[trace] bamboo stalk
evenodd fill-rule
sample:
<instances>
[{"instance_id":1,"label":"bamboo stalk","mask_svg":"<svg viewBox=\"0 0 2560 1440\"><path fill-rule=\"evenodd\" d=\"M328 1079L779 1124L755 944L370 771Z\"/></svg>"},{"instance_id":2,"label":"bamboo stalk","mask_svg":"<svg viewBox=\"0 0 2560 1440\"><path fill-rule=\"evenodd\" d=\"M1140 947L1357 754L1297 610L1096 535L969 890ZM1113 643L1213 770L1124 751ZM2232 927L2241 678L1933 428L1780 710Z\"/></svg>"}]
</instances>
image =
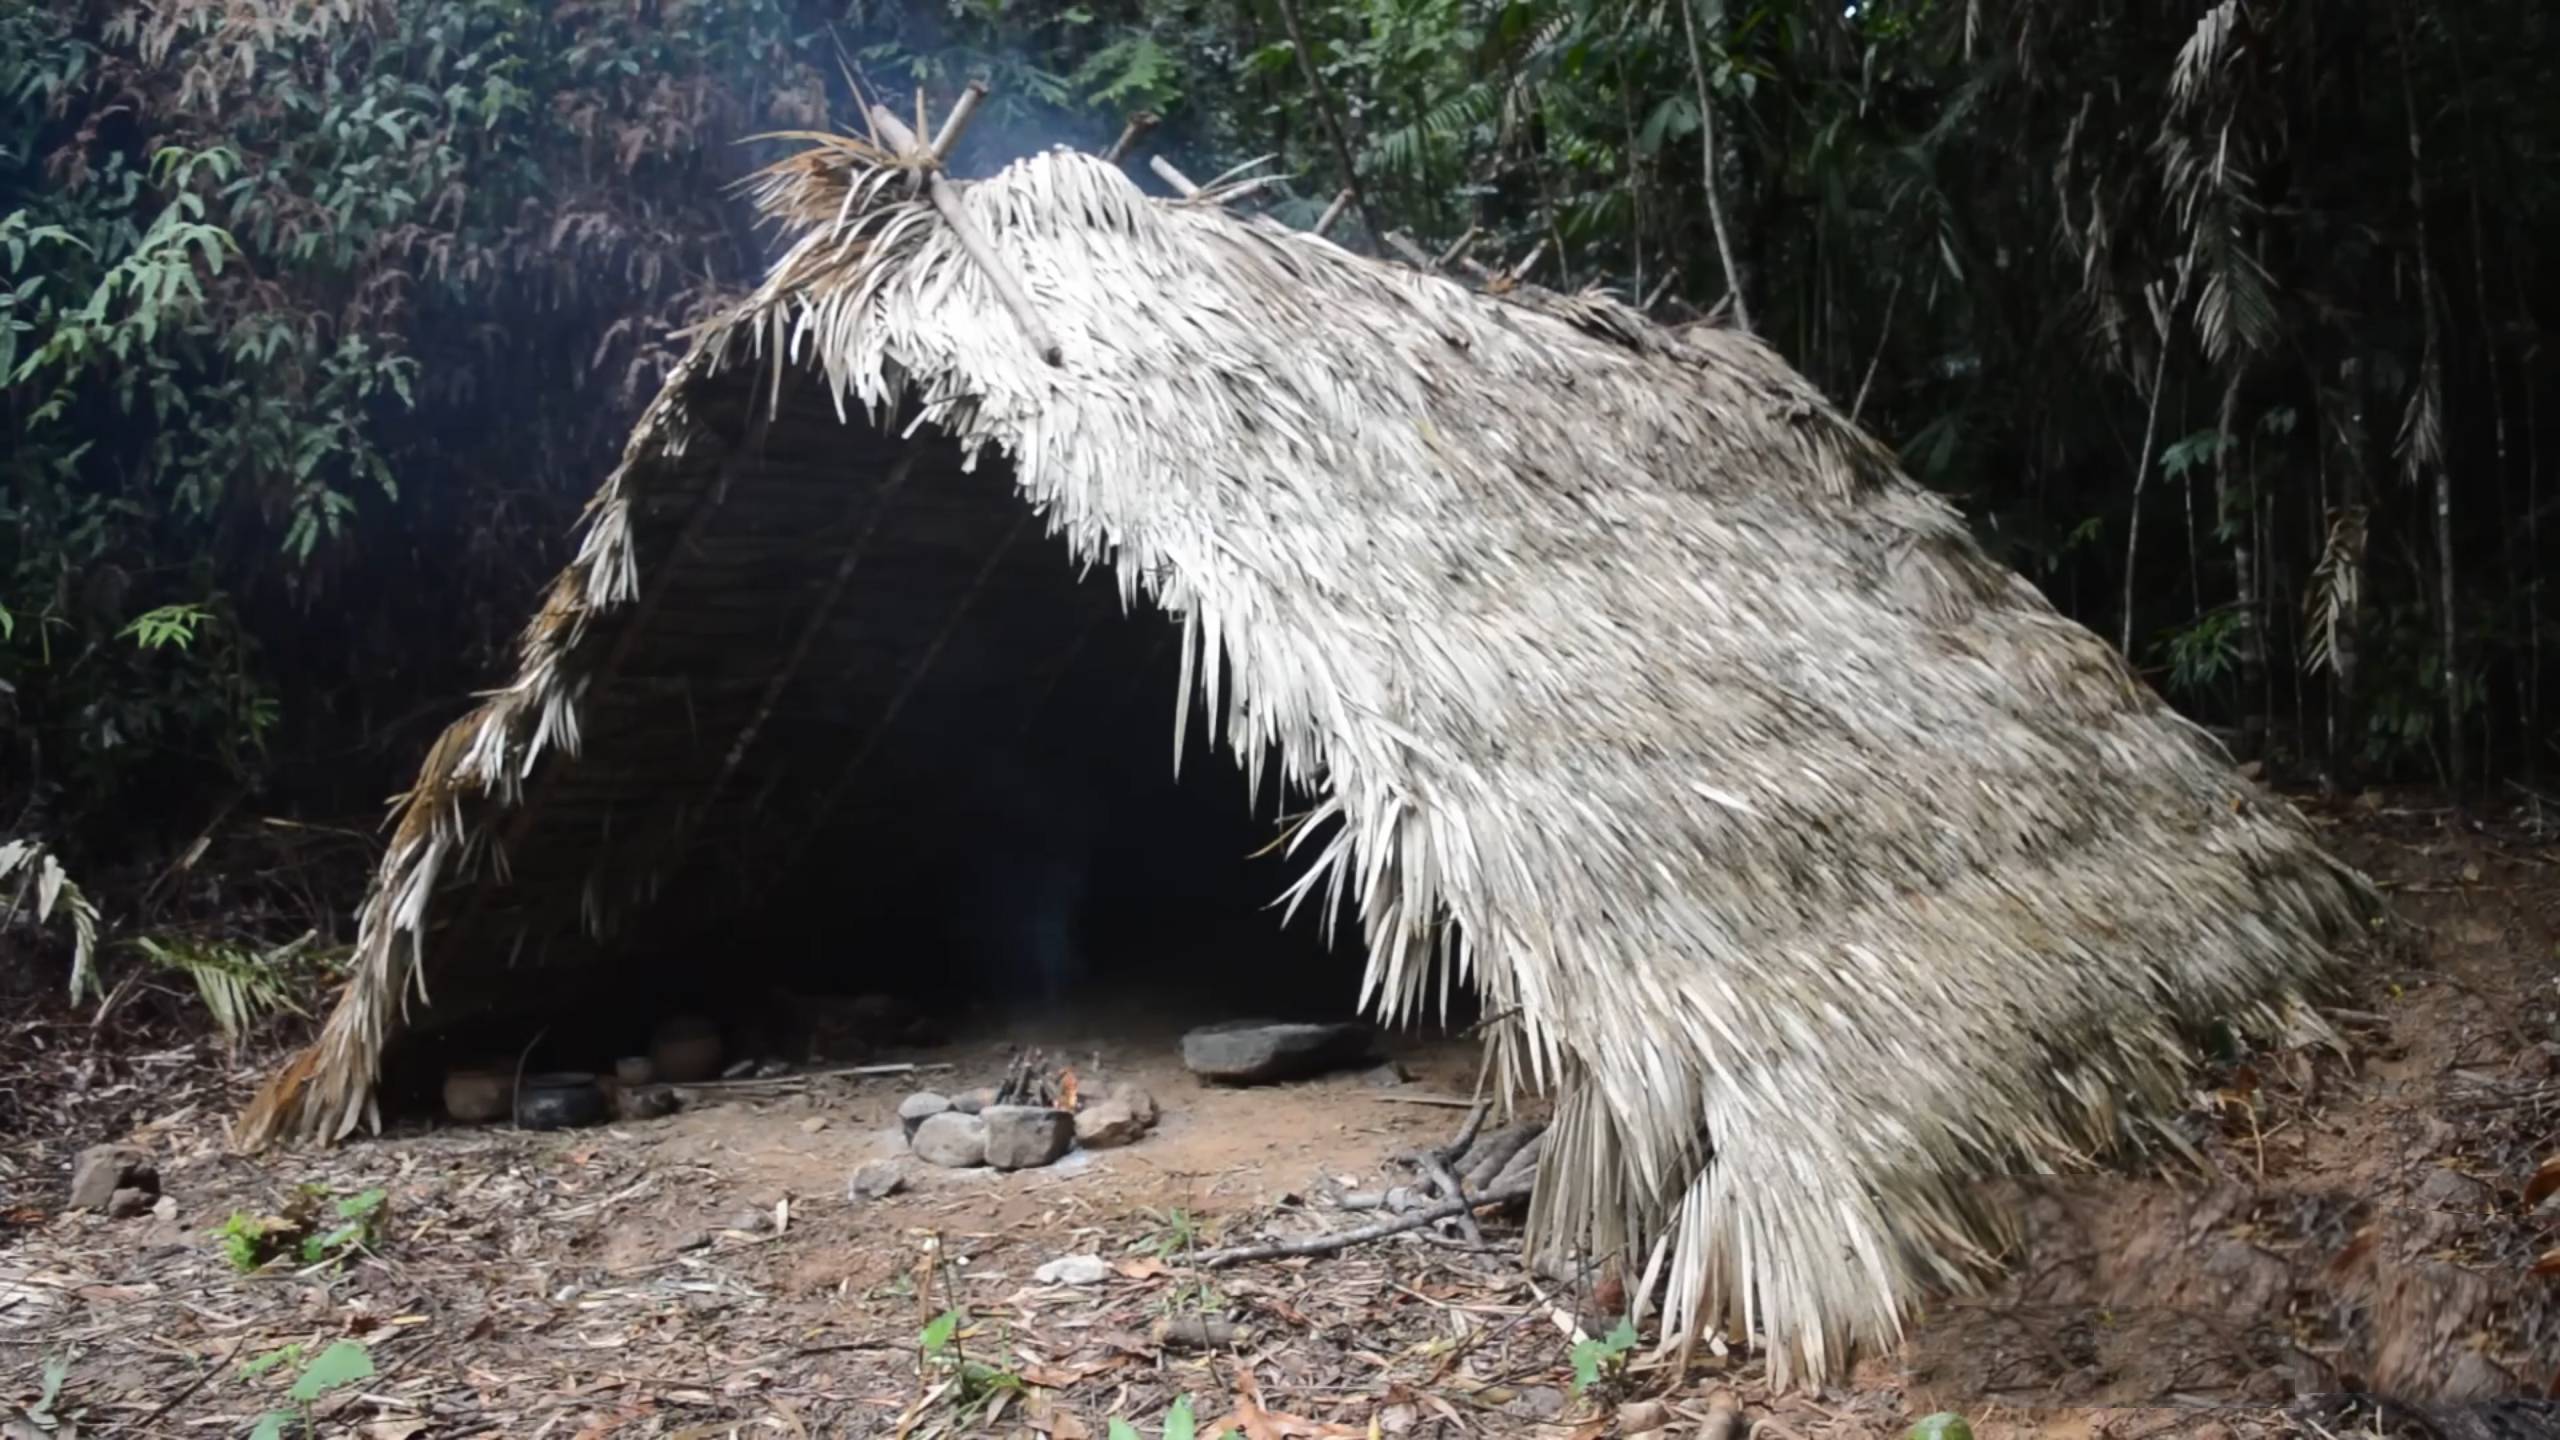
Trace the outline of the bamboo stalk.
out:
<instances>
[{"instance_id":1,"label":"bamboo stalk","mask_svg":"<svg viewBox=\"0 0 2560 1440\"><path fill-rule=\"evenodd\" d=\"M1481 234L1481 226L1471 225L1461 236L1439 255L1435 263L1438 267L1445 267L1464 255L1474 244Z\"/></svg>"},{"instance_id":2,"label":"bamboo stalk","mask_svg":"<svg viewBox=\"0 0 2560 1440\"><path fill-rule=\"evenodd\" d=\"M1181 172L1160 154L1150 157L1149 168L1186 200L1200 196L1201 188Z\"/></svg>"},{"instance_id":3,"label":"bamboo stalk","mask_svg":"<svg viewBox=\"0 0 2560 1440\"><path fill-rule=\"evenodd\" d=\"M1415 269L1428 273L1435 268L1432 256L1423 250L1410 237L1399 231L1384 236L1388 245L1398 251Z\"/></svg>"},{"instance_id":4,"label":"bamboo stalk","mask_svg":"<svg viewBox=\"0 0 2560 1440\"><path fill-rule=\"evenodd\" d=\"M919 163L928 196L967 254L987 277L1045 362L1053 366L1063 365L1063 351L1032 305L1016 276L999 259L977 228L955 188L934 166L933 153L923 148L915 133L885 107L875 105L870 113L875 129L893 151Z\"/></svg>"},{"instance_id":5,"label":"bamboo stalk","mask_svg":"<svg viewBox=\"0 0 2560 1440\"><path fill-rule=\"evenodd\" d=\"M1347 136L1308 44L1294 0L1278 0L1278 6L1292 46L1341 169L1343 182L1371 233L1377 233L1378 226L1367 205Z\"/></svg>"},{"instance_id":6,"label":"bamboo stalk","mask_svg":"<svg viewBox=\"0 0 2560 1440\"><path fill-rule=\"evenodd\" d=\"M984 80L972 80L953 105L933 141L931 163L937 167L944 165L989 88Z\"/></svg>"},{"instance_id":7,"label":"bamboo stalk","mask_svg":"<svg viewBox=\"0 0 2560 1440\"><path fill-rule=\"evenodd\" d=\"M1350 205L1354 193L1347 188L1338 192L1313 227L1313 233L1320 236L1326 234Z\"/></svg>"},{"instance_id":8,"label":"bamboo stalk","mask_svg":"<svg viewBox=\"0 0 2560 1440\"><path fill-rule=\"evenodd\" d=\"M1703 181L1712 232L1734 310L1735 327L1749 334L1753 330L1716 172L1717 152L1712 97L1700 47L1691 0L1681 0L1682 15L1699 110L1703 159Z\"/></svg>"},{"instance_id":9,"label":"bamboo stalk","mask_svg":"<svg viewBox=\"0 0 2560 1440\"><path fill-rule=\"evenodd\" d=\"M1116 164L1123 162L1134 145L1159 122L1159 117L1152 112L1142 110L1130 115L1118 139L1100 157L1107 163Z\"/></svg>"}]
</instances>

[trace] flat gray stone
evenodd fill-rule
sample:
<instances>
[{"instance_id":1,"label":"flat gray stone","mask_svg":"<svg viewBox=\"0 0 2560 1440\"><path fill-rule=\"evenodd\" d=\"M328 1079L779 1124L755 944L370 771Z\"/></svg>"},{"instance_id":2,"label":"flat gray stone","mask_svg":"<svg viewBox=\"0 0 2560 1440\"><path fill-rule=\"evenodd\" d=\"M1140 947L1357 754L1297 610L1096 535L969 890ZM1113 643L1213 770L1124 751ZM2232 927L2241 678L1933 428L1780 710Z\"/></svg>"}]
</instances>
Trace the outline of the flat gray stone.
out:
<instances>
[{"instance_id":1,"label":"flat gray stone","mask_svg":"<svg viewBox=\"0 0 2560 1440\"><path fill-rule=\"evenodd\" d=\"M1129 1102L1117 1098L1097 1101L1081 1108L1074 1115L1075 1142L1089 1149L1102 1149L1128 1145L1142 1137L1150 1127Z\"/></svg>"},{"instance_id":2,"label":"flat gray stone","mask_svg":"<svg viewBox=\"0 0 2560 1440\"><path fill-rule=\"evenodd\" d=\"M945 1111L928 1117L915 1129L911 1142L912 1151L921 1159L944 1168L971 1168L986 1164L988 1157L988 1127L982 1117Z\"/></svg>"},{"instance_id":3,"label":"flat gray stone","mask_svg":"<svg viewBox=\"0 0 2560 1440\"><path fill-rule=\"evenodd\" d=\"M1083 1286L1101 1283L1114 1273L1110 1264L1097 1255L1085 1254L1063 1257L1044 1263L1035 1269L1034 1278L1038 1283Z\"/></svg>"},{"instance_id":4,"label":"flat gray stone","mask_svg":"<svg viewBox=\"0 0 2560 1440\"><path fill-rule=\"evenodd\" d=\"M951 1108L969 1114L980 1114L986 1108L996 1103L996 1088L991 1086L983 1086L962 1093L951 1098Z\"/></svg>"},{"instance_id":5,"label":"flat gray stone","mask_svg":"<svg viewBox=\"0 0 2560 1440\"><path fill-rule=\"evenodd\" d=\"M1255 1084L1302 1078L1351 1065L1367 1057L1374 1033L1365 1022L1307 1023L1241 1021L1194 1029L1182 1038L1184 1065L1202 1078L1227 1084Z\"/></svg>"},{"instance_id":6,"label":"flat gray stone","mask_svg":"<svg viewBox=\"0 0 2560 1440\"><path fill-rule=\"evenodd\" d=\"M1066 1154L1074 1142L1076 1129L1072 1113L1046 1107L1016 1106L989 1106L976 1118L984 1123L986 1163L1004 1171L1047 1166Z\"/></svg>"},{"instance_id":7,"label":"flat gray stone","mask_svg":"<svg viewBox=\"0 0 2560 1440\"><path fill-rule=\"evenodd\" d=\"M128 1187L115 1190L111 1195L105 1211L112 1218L129 1218L150 1212L154 1204L154 1196L141 1188Z\"/></svg>"},{"instance_id":8,"label":"flat gray stone","mask_svg":"<svg viewBox=\"0 0 2560 1440\"><path fill-rule=\"evenodd\" d=\"M1127 1106L1143 1125L1151 1127L1157 1123L1159 1116L1157 1103L1148 1091L1134 1083L1123 1081L1109 1086L1107 1098Z\"/></svg>"},{"instance_id":9,"label":"flat gray stone","mask_svg":"<svg viewBox=\"0 0 2560 1440\"><path fill-rule=\"evenodd\" d=\"M950 1111L954 1108L950 1099L938 1093L926 1091L913 1093L900 1102L897 1115L904 1133L911 1142L923 1123L933 1116Z\"/></svg>"},{"instance_id":10,"label":"flat gray stone","mask_svg":"<svg viewBox=\"0 0 2560 1440\"><path fill-rule=\"evenodd\" d=\"M74 1168L68 1204L74 1209L105 1210L117 1190L131 1188L155 1196L160 1188L155 1166L148 1153L132 1145L106 1144L88 1147L79 1153Z\"/></svg>"},{"instance_id":11,"label":"flat gray stone","mask_svg":"<svg viewBox=\"0 0 2560 1440\"><path fill-rule=\"evenodd\" d=\"M905 1178L895 1161L874 1161L859 1167L848 1181L848 1197L875 1200L884 1199L904 1188Z\"/></svg>"}]
</instances>

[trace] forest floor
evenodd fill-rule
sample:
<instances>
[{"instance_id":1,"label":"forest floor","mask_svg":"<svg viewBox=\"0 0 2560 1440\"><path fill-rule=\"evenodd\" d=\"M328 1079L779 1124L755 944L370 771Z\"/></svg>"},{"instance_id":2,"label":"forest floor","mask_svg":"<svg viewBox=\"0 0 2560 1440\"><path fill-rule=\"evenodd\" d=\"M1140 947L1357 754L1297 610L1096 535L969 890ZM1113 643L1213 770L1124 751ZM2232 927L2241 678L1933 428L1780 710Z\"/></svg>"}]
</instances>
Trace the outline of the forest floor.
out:
<instances>
[{"instance_id":1,"label":"forest floor","mask_svg":"<svg viewBox=\"0 0 2560 1440\"><path fill-rule=\"evenodd\" d=\"M1774 1440L1899 1434L1918 1415L1954 1409L1994 1436L2353 1435L2353 1420L2283 1418L2295 1394L2370 1389L2417 1399L2547 1393L2560 1377L2560 1019L2560 851L2512 824L2475 824L2424 801L2372 800L2315 815L2424 930L2409 952L2369 970L2333 1016L2342 1044L2250 1057L2195 1100L2209 1175L2118 1175L2039 1188L2028 1251L1993 1293L1931 1308L1902 1348L1820 1395L1771 1395L1749 1353L1699 1350L1684 1375L1645 1353L1578 1392L1570 1330L1610 1324L1584 1285L1544 1280L1521 1267L1507 1220L1479 1250L1409 1236L1328 1255L1199 1270L1198 1248L1343 1224L1310 1201L1325 1177L1377 1185L1396 1155L1445 1138L1465 1112L1417 1100L1470 1092L1476 1057L1455 1040L1405 1046L1415 1083L1390 1092L1347 1078L1252 1090L1207 1090L1182 1073L1169 1044L1114 1037L1110 1076L1150 1087L1166 1117L1140 1144L1014 1175L908 1168L908 1188L882 1201L848 1198L848 1175L901 1149L893 1110L912 1078L821 1077L715 1092L670 1118L563 1133L412 1127L336 1149L239 1158L220 1137L255 1070L187 1037L103 1039L74 1016L21 1018L0 1033L0 1367L0 1436L43 1435L21 1413L42 1407L78 1436L244 1435L326 1346L359 1339L374 1372L318 1399L316 1433L390 1439L940 1434L1101 1437L1116 1418L1155 1438L1176 1398L1250 1436L1620 1436L1631 1423L1687 1438L1726 1405ZM341 1262L237 1273L211 1234L232 1212L272 1213L305 1185L337 1198L384 1190L378 1240ZM118 1220L60 1209L76 1150L113 1139L152 1149L173 1215ZM955 1087L995 1078L1005 1054L989 1043L931 1054ZM1077 1253L1112 1263L1096 1285L1039 1284L1035 1267ZM1238 1324L1213 1351L1183 1333L1205 1314ZM929 1354L919 1336L946 1309L964 1324Z\"/></svg>"}]
</instances>

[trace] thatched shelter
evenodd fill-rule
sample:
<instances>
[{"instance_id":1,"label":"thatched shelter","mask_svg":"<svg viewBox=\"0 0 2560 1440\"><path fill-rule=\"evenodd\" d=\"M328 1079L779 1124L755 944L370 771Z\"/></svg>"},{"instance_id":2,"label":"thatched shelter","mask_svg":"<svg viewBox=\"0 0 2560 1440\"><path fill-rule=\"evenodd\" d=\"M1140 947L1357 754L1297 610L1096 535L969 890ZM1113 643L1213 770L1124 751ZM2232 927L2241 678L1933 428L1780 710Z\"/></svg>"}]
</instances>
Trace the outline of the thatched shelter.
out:
<instances>
[{"instance_id":1,"label":"thatched shelter","mask_svg":"<svg viewBox=\"0 0 2560 1440\"><path fill-rule=\"evenodd\" d=\"M386 1040L480 986L521 984L554 951L611 957L659 889L732 870L826 863L826 815L923 676L1051 664L1081 621L1032 606L1011 654L897 617L1003 610L1012 566L1040 537L1117 580L1116 602L1179 622L1181 693L1245 768L1276 771L1319 803L1293 830L1305 895L1357 915L1375 1009L1406 1018L1468 985L1481 997L1504 1081L1558 1105L1531 1221L1537 1244L1633 1256L1674 1333L1700 1322L1765 1339L1780 1376L1836 1372L1851 1341L1888 1341L1918 1293L1978 1273L2003 1231L1980 1186L2000 1174L2073 1165L2145 1133L2185 1095L2191 1026L2285 1024L2371 914L2367 889L2090 634L1981 552L1960 520L1756 339L1722 330L1662 331L1606 298L1484 293L1199 200L1150 200L1114 166L1060 151L944 192L983 236L982 262L907 165L851 140L824 142L766 176L760 202L798 236L757 293L697 336L594 501L582 545L523 635L518 673L440 738L401 807L362 924L354 976L317 1044L275 1076L242 1123L244 1141L344 1136L368 1121Z\"/></svg>"}]
</instances>

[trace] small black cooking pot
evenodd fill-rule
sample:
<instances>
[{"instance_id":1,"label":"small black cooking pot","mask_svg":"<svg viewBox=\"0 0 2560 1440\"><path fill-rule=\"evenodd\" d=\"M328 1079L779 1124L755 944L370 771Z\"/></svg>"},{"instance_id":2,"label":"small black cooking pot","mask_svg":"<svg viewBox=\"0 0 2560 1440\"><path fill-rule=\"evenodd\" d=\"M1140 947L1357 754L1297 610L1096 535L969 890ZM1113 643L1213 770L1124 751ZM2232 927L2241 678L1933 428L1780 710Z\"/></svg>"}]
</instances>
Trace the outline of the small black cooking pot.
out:
<instances>
[{"instance_id":1,"label":"small black cooking pot","mask_svg":"<svg viewBox=\"0 0 2560 1440\"><path fill-rule=\"evenodd\" d=\"M604 1116L603 1096L594 1074L579 1072L562 1072L527 1076L518 1088L515 1105L516 1123L523 1128L541 1130L571 1128L596 1123Z\"/></svg>"}]
</instances>

